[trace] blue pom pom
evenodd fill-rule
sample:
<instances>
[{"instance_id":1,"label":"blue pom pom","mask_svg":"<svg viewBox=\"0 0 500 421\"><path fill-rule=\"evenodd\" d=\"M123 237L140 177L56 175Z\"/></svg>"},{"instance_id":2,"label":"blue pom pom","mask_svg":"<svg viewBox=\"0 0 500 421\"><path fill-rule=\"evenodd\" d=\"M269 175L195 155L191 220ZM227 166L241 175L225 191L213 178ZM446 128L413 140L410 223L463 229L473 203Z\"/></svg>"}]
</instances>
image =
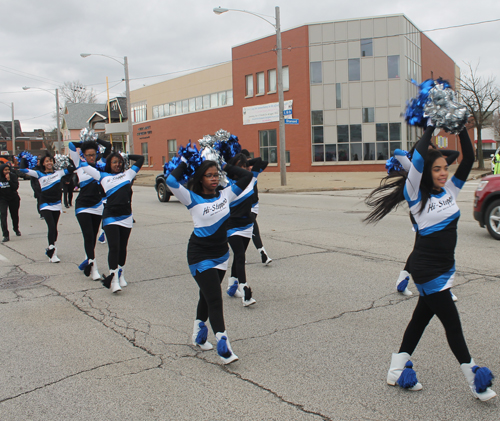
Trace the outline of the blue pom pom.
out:
<instances>
[{"instance_id":1,"label":"blue pom pom","mask_svg":"<svg viewBox=\"0 0 500 421\"><path fill-rule=\"evenodd\" d=\"M180 181L181 184L186 184L188 181L194 174L198 168L202 163L204 159L200 154L198 150L196 145L192 145L190 140L186 147L180 146L179 148L178 155L172 158L169 162L164 165L164 174L166 178L181 162L181 157L185 158L187 162L187 168L184 173L183 177Z\"/></svg>"},{"instance_id":2,"label":"blue pom pom","mask_svg":"<svg viewBox=\"0 0 500 421\"><path fill-rule=\"evenodd\" d=\"M218 342L217 345L217 349L218 355L224 358L228 358L231 356L231 352L228 347L227 344L227 338L226 336L222 336Z\"/></svg>"},{"instance_id":3,"label":"blue pom pom","mask_svg":"<svg viewBox=\"0 0 500 421\"><path fill-rule=\"evenodd\" d=\"M105 240L105 234L103 231L99 237L98 241L100 242L104 242Z\"/></svg>"},{"instance_id":4,"label":"blue pom pom","mask_svg":"<svg viewBox=\"0 0 500 421\"><path fill-rule=\"evenodd\" d=\"M237 280L235 280L233 284L233 285L230 286L227 291L227 294L232 297L236 292L238 288L239 284Z\"/></svg>"},{"instance_id":5,"label":"blue pom pom","mask_svg":"<svg viewBox=\"0 0 500 421\"><path fill-rule=\"evenodd\" d=\"M397 286L397 291L402 293L407 287L409 282L409 276L406 276Z\"/></svg>"},{"instance_id":6,"label":"blue pom pom","mask_svg":"<svg viewBox=\"0 0 500 421\"><path fill-rule=\"evenodd\" d=\"M392 172L396 172L405 171L404 167L401 164L398 160L398 159L393 156L387 160L385 166L386 169L388 174ZM411 162L412 154L407 151L403 151Z\"/></svg>"},{"instance_id":7,"label":"blue pom pom","mask_svg":"<svg viewBox=\"0 0 500 421\"><path fill-rule=\"evenodd\" d=\"M196 343L200 344L204 344L207 340L208 333L208 329L204 322L200 322L199 325L200 329L197 335L196 339Z\"/></svg>"},{"instance_id":8,"label":"blue pom pom","mask_svg":"<svg viewBox=\"0 0 500 421\"><path fill-rule=\"evenodd\" d=\"M231 158L240 153L242 149L237 136L231 135L227 141L219 141L214 144L214 149L219 152L225 162L228 162Z\"/></svg>"},{"instance_id":9,"label":"blue pom pom","mask_svg":"<svg viewBox=\"0 0 500 421\"><path fill-rule=\"evenodd\" d=\"M481 393L485 392L488 387L492 386L492 381L494 376L490 370L486 367L480 367L476 366L472 367L472 370L475 375L474 382L477 393Z\"/></svg>"},{"instance_id":10,"label":"blue pom pom","mask_svg":"<svg viewBox=\"0 0 500 421\"><path fill-rule=\"evenodd\" d=\"M122 274L123 270L120 268L118 272L118 276L119 278Z\"/></svg>"},{"instance_id":11,"label":"blue pom pom","mask_svg":"<svg viewBox=\"0 0 500 421\"><path fill-rule=\"evenodd\" d=\"M79 270L83 270L82 271L88 266L88 259L86 259L78 266Z\"/></svg>"},{"instance_id":12,"label":"blue pom pom","mask_svg":"<svg viewBox=\"0 0 500 421\"><path fill-rule=\"evenodd\" d=\"M20 164L21 160L21 159L25 158L29 169L33 169L37 167L38 158L30 153L26 151L22 151L18 156L17 159Z\"/></svg>"},{"instance_id":13,"label":"blue pom pom","mask_svg":"<svg viewBox=\"0 0 500 421\"><path fill-rule=\"evenodd\" d=\"M416 375L416 372L412 369L413 365L411 361L407 361L406 365L405 363L405 368L402 372L397 382L398 385L403 388L410 388L416 385L418 382Z\"/></svg>"}]
</instances>

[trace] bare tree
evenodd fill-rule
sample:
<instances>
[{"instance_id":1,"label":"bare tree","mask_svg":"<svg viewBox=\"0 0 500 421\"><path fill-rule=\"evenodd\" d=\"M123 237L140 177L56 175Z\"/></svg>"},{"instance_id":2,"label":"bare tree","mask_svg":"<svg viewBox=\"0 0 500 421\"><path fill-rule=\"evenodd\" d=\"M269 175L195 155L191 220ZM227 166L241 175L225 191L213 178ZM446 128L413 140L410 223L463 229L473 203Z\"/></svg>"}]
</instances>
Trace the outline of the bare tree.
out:
<instances>
[{"instance_id":1,"label":"bare tree","mask_svg":"<svg viewBox=\"0 0 500 421\"><path fill-rule=\"evenodd\" d=\"M80 81L76 80L77 81L66 82L60 88L60 95L64 103L64 104L73 103L97 103L97 97L92 87L89 91Z\"/></svg>"},{"instance_id":2,"label":"bare tree","mask_svg":"<svg viewBox=\"0 0 500 421\"><path fill-rule=\"evenodd\" d=\"M493 114L492 121L492 126L494 130L496 140L499 136L500 138L500 113L498 110Z\"/></svg>"},{"instance_id":3,"label":"bare tree","mask_svg":"<svg viewBox=\"0 0 500 421\"><path fill-rule=\"evenodd\" d=\"M467 62L469 72L461 78L460 83L461 93L461 98L471 114L473 124L477 131L477 150L478 168L484 169L484 159L483 155L481 131L484 126L491 125L491 118L494 112L500 108L500 95L494 77L489 77L486 79L478 75L478 65L473 69L471 64Z\"/></svg>"}]
</instances>

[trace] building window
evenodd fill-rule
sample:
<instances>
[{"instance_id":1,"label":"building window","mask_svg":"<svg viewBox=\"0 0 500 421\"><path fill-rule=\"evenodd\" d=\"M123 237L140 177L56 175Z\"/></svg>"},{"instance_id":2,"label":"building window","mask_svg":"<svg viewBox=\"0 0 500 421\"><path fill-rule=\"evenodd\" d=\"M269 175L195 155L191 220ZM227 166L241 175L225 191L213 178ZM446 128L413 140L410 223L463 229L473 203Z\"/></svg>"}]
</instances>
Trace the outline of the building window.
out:
<instances>
[{"instance_id":1,"label":"building window","mask_svg":"<svg viewBox=\"0 0 500 421\"><path fill-rule=\"evenodd\" d=\"M370 38L366 39L361 39L361 57L369 57L373 56L373 45L372 40L373 39Z\"/></svg>"},{"instance_id":2,"label":"building window","mask_svg":"<svg viewBox=\"0 0 500 421\"><path fill-rule=\"evenodd\" d=\"M358 125L350 125L349 129L350 135L350 142L361 142L362 140L362 135L361 126L360 124Z\"/></svg>"},{"instance_id":3,"label":"building window","mask_svg":"<svg viewBox=\"0 0 500 421\"><path fill-rule=\"evenodd\" d=\"M336 108L342 108L341 87L341 85L340 83L336 83Z\"/></svg>"},{"instance_id":4,"label":"building window","mask_svg":"<svg viewBox=\"0 0 500 421\"><path fill-rule=\"evenodd\" d=\"M276 130L269 130L259 131L259 135L260 155L264 161L267 161L274 164L278 162L277 157L277 139Z\"/></svg>"},{"instance_id":5,"label":"building window","mask_svg":"<svg viewBox=\"0 0 500 421\"><path fill-rule=\"evenodd\" d=\"M182 103L182 113L188 113L189 111L189 101L187 100L183 100Z\"/></svg>"},{"instance_id":6,"label":"building window","mask_svg":"<svg viewBox=\"0 0 500 421\"><path fill-rule=\"evenodd\" d=\"M268 70L268 92L271 93L275 93L277 90L276 73L276 69L270 69L272 70Z\"/></svg>"},{"instance_id":7,"label":"building window","mask_svg":"<svg viewBox=\"0 0 500 421\"><path fill-rule=\"evenodd\" d=\"M202 99L203 109L209 109L210 107L210 95L203 95Z\"/></svg>"},{"instance_id":8,"label":"building window","mask_svg":"<svg viewBox=\"0 0 500 421\"><path fill-rule=\"evenodd\" d=\"M337 128L337 139L338 143L348 143L349 141L349 126L347 125L338 125Z\"/></svg>"},{"instance_id":9,"label":"building window","mask_svg":"<svg viewBox=\"0 0 500 421\"><path fill-rule=\"evenodd\" d=\"M388 78L390 79L395 78L399 78L400 77L399 70L399 56L389 56L387 57L388 71Z\"/></svg>"},{"instance_id":10,"label":"building window","mask_svg":"<svg viewBox=\"0 0 500 421\"><path fill-rule=\"evenodd\" d=\"M360 59L349 59L348 62L348 80L351 81L359 81L360 79Z\"/></svg>"},{"instance_id":11,"label":"building window","mask_svg":"<svg viewBox=\"0 0 500 421\"><path fill-rule=\"evenodd\" d=\"M259 95L264 95L265 93L265 79L264 72L259 72L256 74L257 90L256 94Z\"/></svg>"},{"instance_id":12,"label":"building window","mask_svg":"<svg viewBox=\"0 0 500 421\"><path fill-rule=\"evenodd\" d=\"M313 84L318 84L322 83L322 62L311 62L310 65L310 83Z\"/></svg>"},{"instance_id":13,"label":"building window","mask_svg":"<svg viewBox=\"0 0 500 421\"><path fill-rule=\"evenodd\" d=\"M226 91L227 100L227 104L228 106L233 105L233 91L231 90L227 90L229 91Z\"/></svg>"},{"instance_id":14,"label":"building window","mask_svg":"<svg viewBox=\"0 0 500 421\"><path fill-rule=\"evenodd\" d=\"M196 110L202 110L203 108L203 101L201 96L195 98L196 106Z\"/></svg>"},{"instance_id":15,"label":"building window","mask_svg":"<svg viewBox=\"0 0 500 421\"><path fill-rule=\"evenodd\" d=\"M253 75L247 75L245 76L246 82L246 87L245 96L248 97L252 97L253 95L254 90L253 89Z\"/></svg>"},{"instance_id":16,"label":"building window","mask_svg":"<svg viewBox=\"0 0 500 421\"><path fill-rule=\"evenodd\" d=\"M147 163L149 162L148 151L148 144L146 141L145 143L141 143L141 150L142 154L144 157L144 162Z\"/></svg>"},{"instance_id":17,"label":"building window","mask_svg":"<svg viewBox=\"0 0 500 421\"><path fill-rule=\"evenodd\" d=\"M388 124L386 123L377 123L376 126L376 141L379 142L388 141Z\"/></svg>"},{"instance_id":18,"label":"building window","mask_svg":"<svg viewBox=\"0 0 500 421\"><path fill-rule=\"evenodd\" d=\"M364 143L363 146L363 159L366 160L364 161L375 160L375 143Z\"/></svg>"},{"instance_id":19,"label":"building window","mask_svg":"<svg viewBox=\"0 0 500 421\"><path fill-rule=\"evenodd\" d=\"M219 106L223 106L227 105L227 96L226 91L223 91L218 93L218 100Z\"/></svg>"},{"instance_id":20,"label":"building window","mask_svg":"<svg viewBox=\"0 0 500 421\"><path fill-rule=\"evenodd\" d=\"M321 111L312 111L311 114L311 124L312 126L323 125L323 111L319 110Z\"/></svg>"},{"instance_id":21,"label":"building window","mask_svg":"<svg viewBox=\"0 0 500 421\"><path fill-rule=\"evenodd\" d=\"M168 157L169 161L175 156L177 155L177 146L176 139L171 139L167 141L168 147Z\"/></svg>"},{"instance_id":22,"label":"building window","mask_svg":"<svg viewBox=\"0 0 500 421\"><path fill-rule=\"evenodd\" d=\"M132 122L135 123L145 121L147 120L147 104L146 100L141 102L132 104L131 107L131 114Z\"/></svg>"},{"instance_id":23,"label":"building window","mask_svg":"<svg viewBox=\"0 0 500 421\"><path fill-rule=\"evenodd\" d=\"M162 156L162 165L165 166L166 162L166 157L164 156Z\"/></svg>"},{"instance_id":24,"label":"building window","mask_svg":"<svg viewBox=\"0 0 500 421\"><path fill-rule=\"evenodd\" d=\"M374 108L363 108L362 113L363 119L363 123L369 123L374 122Z\"/></svg>"},{"instance_id":25,"label":"building window","mask_svg":"<svg viewBox=\"0 0 500 421\"><path fill-rule=\"evenodd\" d=\"M283 89L284 91L288 91L289 89L289 67L287 66L283 67L282 68L282 75Z\"/></svg>"},{"instance_id":26,"label":"building window","mask_svg":"<svg viewBox=\"0 0 500 421\"><path fill-rule=\"evenodd\" d=\"M389 123L389 131L390 141L400 141L401 139L401 123Z\"/></svg>"},{"instance_id":27,"label":"building window","mask_svg":"<svg viewBox=\"0 0 500 421\"><path fill-rule=\"evenodd\" d=\"M189 101L189 112L193 112L196 111L196 99L194 98L190 98Z\"/></svg>"}]
</instances>

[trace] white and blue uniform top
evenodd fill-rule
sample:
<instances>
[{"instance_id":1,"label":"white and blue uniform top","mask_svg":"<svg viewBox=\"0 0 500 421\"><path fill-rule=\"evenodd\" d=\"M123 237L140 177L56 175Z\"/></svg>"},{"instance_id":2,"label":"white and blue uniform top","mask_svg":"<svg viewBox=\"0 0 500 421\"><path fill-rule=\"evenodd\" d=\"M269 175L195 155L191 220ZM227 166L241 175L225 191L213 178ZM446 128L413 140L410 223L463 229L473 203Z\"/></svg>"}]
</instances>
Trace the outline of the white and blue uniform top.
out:
<instances>
[{"instance_id":1,"label":"white and blue uniform top","mask_svg":"<svg viewBox=\"0 0 500 421\"><path fill-rule=\"evenodd\" d=\"M70 173L74 172L67 169L57 170L51 173L46 173L38 170L34 170L22 168L19 171L32 177L37 178L41 188L41 198L40 211L46 210L53 211L62 211L61 200L62 196L61 179L64 175L72 174Z\"/></svg>"},{"instance_id":2,"label":"white and blue uniform top","mask_svg":"<svg viewBox=\"0 0 500 421\"><path fill-rule=\"evenodd\" d=\"M249 161L249 164L253 166L251 170L253 177L251 182L239 196L230 204L230 217L227 224L227 233L228 237L235 235L248 238L252 238L254 221L256 212L253 212L253 207L255 200L255 189L258 175L267 167L268 163L260 158L256 158ZM236 180L229 179L230 184L234 184Z\"/></svg>"},{"instance_id":3,"label":"white and blue uniform top","mask_svg":"<svg viewBox=\"0 0 500 421\"><path fill-rule=\"evenodd\" d=\"M226 270L229 257L229 250L227 242L226 222L230 214L230 204L242 193L252 180L252 175L249 171L230 165L226 165L225 170L228 174L237 174L239 178L237 182L221 190L217 191L215 195L199 195L181 185L179 181L187 167L183 161L166 179L167 185L179 201L186 206L190 213L194 224L194 230L189 240L187 254L188 263L192 276L196 276L196 271L201 272L213 268Z\"/></svg>"},{"instance_id":4,"label":"white and blue uniform top","mask_svg":"<svg viewBox=\"0 0 500 421\"><path fill-rule=\"evenodd\" d=\"M455 271L455 263L454 254L457 238L457 223L460 216L460 211L456 201L458 195L466 180L472 166L474 154L467 132L463 130L460 134L463 158L456 172L446 183L440 191L432 190L423 209L421 181L424 168L424 163L430 141L434 128L429 126L418 143L413 155L404 190L404 196L408 203L417 233L417 236L410 264L412 276L421 295L428 295L450 288L453 283ZM394 155L405 166L407 158L402 151L396 150Z\"/></svg>"},{"instance_id":5,"label":"white and blue uniform top","mask_svg":"<svg viewBox=\"0 0 500 421\"><path fill-rule=\"evenodd\" d=\"M104 206L102 223L103 227L110 224L122 226L128 228L132 228L133 224L133 218L131 204L131 183L142 166L145 158L141 155L129 155L129 159L136 161L132 167L124 172L116 174L101 172L87 163L81 161L80 156L74 151L71 156L75 165L101 184L106 196L106 202Z\"/></svg>"}]
</instances>

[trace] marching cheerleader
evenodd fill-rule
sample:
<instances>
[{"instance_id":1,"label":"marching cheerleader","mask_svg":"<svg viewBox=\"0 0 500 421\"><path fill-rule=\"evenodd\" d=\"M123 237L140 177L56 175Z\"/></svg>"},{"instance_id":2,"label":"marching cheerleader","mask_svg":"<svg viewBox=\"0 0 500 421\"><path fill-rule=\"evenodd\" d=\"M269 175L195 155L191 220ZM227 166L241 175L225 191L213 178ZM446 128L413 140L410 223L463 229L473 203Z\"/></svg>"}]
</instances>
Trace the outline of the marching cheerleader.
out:
<instances>
[{"instance_id":1,"label":"marching cheerleader","mask_svg":"<svg viewBox=\"0 0 500 421\"><path fill-rule=\"evenodd\" d=\"M396 287L397 291L403 295L408 296L414 295L407 287L410 278L411 270L410 268L411 254L410 254L407 259L404 269L400 273L399 277L396 283ZM450 150L441 150L440 152L446 160L447 165L451 165L458 158L460 154L458 151ZM405 170L408 172L411 166L411 162L406 155L399 155L398 160ZM418 236L417 228L416 223L413 217L410 212L410 218L413 227L413 231L416 232L416 236ZM450 289L453 301L457 302L457 298ZM436 149L435 145L431 144L429 148ZM413 147L410 151L411 156L414 151Z\"/></svg>"},{"instance_id":2,"label":"marching cheerleader","mask_svg":"<svg viewBox=\"0 0 500 421\"><path fill-rule=\"evenodd\" d=\"M386 381L390 385L399 385L410 390L421 390L422 386L417 380L409 359L416 347L426 327L434 315L439 318L445 329L448 343L457 360L474 396L483 401L496 397L496 393L490 389L492 376L489 369L476 366L469 353L462 330L459 314L449 290L453 283L455 272L455 262L454 255L457 239L457 224L460 214L456 199L467 178L474 161L474 152L467 132L464 128L459 134L463 155L463 159L454 175L448 180L448 163L438 150L428 150L434 128L431 124L426 129L422 138L418 143L408 173L401 171L387 176L384 183L370 194L366 200L367 204L374 208L365 220L369 222L378 222L401 202L406 199L417 226L418 234L411 257L411 273L420 295L411 320L406 330L398 353L393 354ZM386 181L395 177L396 181L389 183Z\"/></svg>"},{"instance_id":3,"label":"marching cheerleader","mask_svg":"<svg viewBox=\"0 0 500 421\"><path fill-rule=\"evenodd\" d=\"M94 281L101 279L101 276L98 270L95 255L95 246L103 211L103 203L100 183L83 170L82 165L75 170L78 178L79 193L75 203L75 209L76 217L80 225L84 241L84 246L86 257L84 261L80 266L86 276L91 276ZM97 141L89 140L81 142L70 142L69 147L71 156L73 161L78 163L80 160L76 148L80 148L85 160L90 166L95 167L98 160L98 143L104 146L105 148L101 161L110 153L111 148L111 144L98 138Z\"/></svg>"},{"instance_id":4,"label":"marching cheerleader","mask_svg":"<svg viewBox=\"0 0 500 421\"><path fill-rule=\"evenodd\" d=\"M13 172L11 172L11 168L9 164L0 165L0 215L3 238L2 242L6 242L10 240L7 220L9 211L10 213L13 225L13 229L17 236L21 236L21 232L19 230L19 216L20 198L18 193L19 181L17 175Z\"/></svg>"},{"instance_id":5,"label":"marching cheerleader","mask_svg":"<svg viewBox=\"0 0 500 421\"><path fill-rule=\"evenodd\" d=\"M252 203L252 209L253 217L254 221L253 228L252 240L255 247L260 254L262 263L266 266L270 264L272 261L264 247L262 241L260 234L259 226L257 222L257 218L259 210L259 201L257 181L254 186L254 193ZM250 154L247 149L242 149L241 153L245 155L249 160Z\"/></svg>"},{"instance_id":6,"label":"marching cheerleader","mask_svg":"<svg viewBox=\"0 0 500 421\"><path fill-rule=\"evenodd\" d=\"M131 202L131 182L143 165L144 159L143 155L129 155L129 160L136 161L128 170L124 171L124 158L117 152L111 153L106 159L104 173L82 161L72 152L72 158L77 166L82 168L84 172L91 176L101 184L106 194L106 200L102 216L104 230L106 234L108 245L108 263L110 274L102 280L103 285L110 289L114 293L127 286L124 276L124 266L126 262L128 240L131 232L133 221ZM99 226L93 227L97 231Z\"/></svg>"},{"instance_id":7,"label":"marching cheerleader","mask_svg":"<svg viewBox=\"0 0 500 421\"><path fill-rule=\"evenodd\" d=\"M74 166L68 166L68 168L59 170L54 170L54 158L48 153L40 159L40 166L39 170L26 169L27 161L25 157L22 158L20 164L20 171L34 178L38 179L41 188L40 199L40 215L44 218L48 228L48 242L49 246L46 250L46 254L49 258L49 262L56 263L61 262L57 255L57 248L54 246L58 236L57 225L62 210L61 201L62 197L61 178L65 175L71 174L74 170Z\"/></svg>"},{"instance_id":8,"label":"marching cheerleader","mask_svg":"<svg viewBox=\"0 0 500 421\"><path fill-rule=\"evenodd\" d=\"M183 178L183 173L187 170L186 159L183 155L182 161L170 174L167 178L167 184L179 201L187 207L193 219L194 229L188 244L187 257L190 270L200 289L192 340L194 345L198 346L203 350L209 350L214 347L207 341L208 329L205 324L208 318L217 340L217 351L224 364L228 364L239 359L232 350L226 333L223 312L221 284L227 268L229 253L227 241L226 222L230 213L230 204L245 190L252 180L252 173L236 166L226 165L225 170L228 175L238 178L238 182L218 191L219 181L219 170L215 161L205 160L198 168L188 184L189 190L181 185L179 181Z\"/></svg>"},{"instance_id":9,"label":"marching cheerleader","mask_svg":"<svg viewBox=\"0 0 500 421\"><path fill-rule=\"evenodd\" d=\"M233 261L231 269L231 276L228 281L227 295L242 298L243 306L249 306L256 302L252 295L252 289L247 285L245 265L245 253L253 233L254 217L252 211L252 205L254 198L254 188L258 174L266 168L268 163L260 158L256 158L249 161L242 152L233 157L228 163L246 169L252 166L252 170L253 177L252 182L248 186L230 206L230 217L227 224L227 229L228 241L233 251ZM235 179L231 177L230 183L235 183L237 179L237 175Z\"/></svg>"}]
</instances>

